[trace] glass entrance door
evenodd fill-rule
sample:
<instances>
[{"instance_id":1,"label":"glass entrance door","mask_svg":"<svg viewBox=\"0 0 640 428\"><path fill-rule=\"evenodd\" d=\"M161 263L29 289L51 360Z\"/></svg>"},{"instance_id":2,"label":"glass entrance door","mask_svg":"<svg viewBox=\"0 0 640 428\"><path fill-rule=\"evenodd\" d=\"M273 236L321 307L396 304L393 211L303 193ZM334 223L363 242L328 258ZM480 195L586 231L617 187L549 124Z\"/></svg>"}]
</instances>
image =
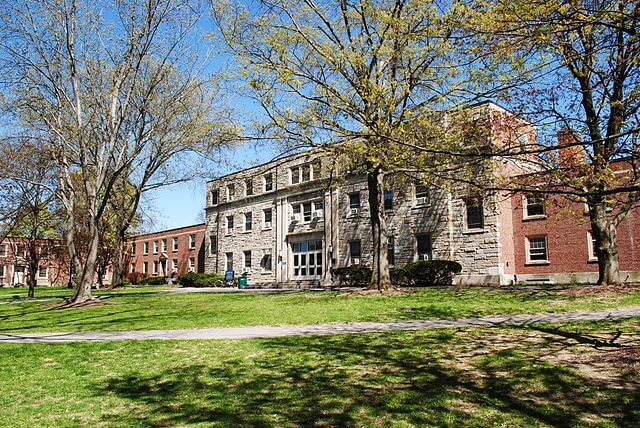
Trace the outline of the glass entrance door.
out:
<instances>
[{"instance_id":1,"label":"glass entrance door","mask_svg":"<svg viewBox=\"0 0 640 428\"><path fill-rule=\"evenodd\" d=\"M298 242L292 243L293 261L293 279L317 279L322 277L323 273L323 263L322 240L310 240L308 241Z\"/></svg>"}]
</instances>

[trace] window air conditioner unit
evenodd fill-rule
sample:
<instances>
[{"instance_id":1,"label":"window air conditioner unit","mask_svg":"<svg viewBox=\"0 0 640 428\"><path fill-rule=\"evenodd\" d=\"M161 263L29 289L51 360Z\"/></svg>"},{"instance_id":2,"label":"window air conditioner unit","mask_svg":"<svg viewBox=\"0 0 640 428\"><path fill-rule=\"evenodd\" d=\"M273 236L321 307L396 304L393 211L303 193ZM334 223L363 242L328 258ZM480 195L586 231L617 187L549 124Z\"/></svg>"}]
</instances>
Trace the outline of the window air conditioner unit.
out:
<instances>
[{"instance_id":1,"label":"window air conditioner unit","mask_svg":"<svg viewBox=\"0 0 640 428\"><path fill-rule=\"evenodd\" d=\"M291 216L291 221L292 223L299 222L300 220L300 214L295 214Z\"/></svg>"},{"instance_id":2,"label":"window air conditioner unit","mask_svg":"<svg viewBox=\"0 0 640 428\"><path fill-rule=\"evenodd\" d=\"M422 205L426 204L426 197L420 197L416 198L417 205Z\"/></svg>"},{"instance_id":3,"label":"window air conditioner unit","mask_svg":"<svg viewBox=\"0 0 640 428\"><path fill-rule=\"evenodd\" d=\"M272 226L271 227L271 222L265 222L264 224L264 228L266 229L270 229Z\"/></svg>"},{"instance_id":4,"label":"window air conditioner unit","mask_svg":"<svg viewBox=\"0 0 640 428\"><path fill-rule=\"evenodd\" d=\"M190 267L189 270L190 273L193 273L195 271L194 267Z\"/></svg>"},{"instance_id":5,"label":"window air conditioner unit","mask_svg":"<svg viewBox=\"0 0 640 428\"><path fill-rule=\"evenodd\" d=\"M313 218L319 219L323 217L323 212L322 210L318 210L313 212Z\"/></svg>"},{"instance_id":6,"label":"window air conditioner unit","mask_svg":"<svg viewBox=\"0 0 640 428\"><path fill-rule=\"evenodd\" d=\"M422 261L428 261L429 259L429 255L427 254L420 254L419 256L419 260Z\"/></svg>"},{"instance_id":7,"label":"window air conditioner unit","mask_svg":"<svg viewBox=\"0 0 640 428\"><path fill-rule=\"evenodd\" d=\"M350 214L353 215L358 215L359 211L359 208L351 208L350 210Z\"/></svg>"},{"instance_id":8,"label":"window air conditioner unit","mask_svg":"<svg viewBox=\"0 0 640 428\"><path fill-rule=\"evenodd\" d=\"M359 258L356 258L352 259L352 264L354 265L358 265L360 264L360 260Z\"/></svg>"}]
</instances>

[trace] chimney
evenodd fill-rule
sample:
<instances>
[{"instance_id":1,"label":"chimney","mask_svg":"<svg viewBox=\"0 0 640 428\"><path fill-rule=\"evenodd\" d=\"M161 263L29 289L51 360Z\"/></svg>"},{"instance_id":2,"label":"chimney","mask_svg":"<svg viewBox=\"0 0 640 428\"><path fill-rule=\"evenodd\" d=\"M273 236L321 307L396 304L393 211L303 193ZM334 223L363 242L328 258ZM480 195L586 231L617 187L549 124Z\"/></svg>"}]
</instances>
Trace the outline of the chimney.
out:
<instances>
[{"instance_id":1,"label":"chimney","mask_svg":"<svg viewBox=\"0 0 640 428\"><path fill-rule=\"evenodd\" d=\"M582 145L576 144L581 142L580 136L572 130L564 126L557 134L559 163L562 168L570 168L585 163L587 159L587 155Z\"/></svg>"}]
</instances>

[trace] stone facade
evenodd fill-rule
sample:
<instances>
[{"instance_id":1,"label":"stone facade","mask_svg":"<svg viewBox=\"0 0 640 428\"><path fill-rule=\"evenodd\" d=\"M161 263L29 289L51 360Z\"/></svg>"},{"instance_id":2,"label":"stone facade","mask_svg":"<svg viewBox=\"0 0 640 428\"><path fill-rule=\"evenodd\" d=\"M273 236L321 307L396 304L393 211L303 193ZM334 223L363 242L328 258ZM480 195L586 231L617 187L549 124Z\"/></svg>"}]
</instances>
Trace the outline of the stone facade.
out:
<instances>
[{"instance_id":1,"label":"stone facade","mask_svg":"<svg viewBox=\"0 0 640 428\"><path fill-rule=\"evenodd\" d=\"M307 152L226 176L208 183L206 218L207 237L205 267L206 272L223 272L232 267L236 275L246 273L253 285L260 286L297 285L301 287L331 285L330 269L357 263L369 266L373 257L366 178L362 175L342 173L331 168L319 153ZM465 283L505 283L504 261L500 253L499 211L496 197L482 200L481 223L470 229L466 221L470 200L459 195L429 188L417 198L415 185L404 183L390 183L390 206L385 211L392 248L389 255L390 262L397 266L416 261L421 257L458 261L464 267L458 281ZM265 211L271 211L271 222L265 225ZM250 217L250 230L245 226ZM273 183L267 191L266 182ZM350 253L359 249L359 255ZM250 189L247 196L247 183Z\"/></svg>"}]
</instances>

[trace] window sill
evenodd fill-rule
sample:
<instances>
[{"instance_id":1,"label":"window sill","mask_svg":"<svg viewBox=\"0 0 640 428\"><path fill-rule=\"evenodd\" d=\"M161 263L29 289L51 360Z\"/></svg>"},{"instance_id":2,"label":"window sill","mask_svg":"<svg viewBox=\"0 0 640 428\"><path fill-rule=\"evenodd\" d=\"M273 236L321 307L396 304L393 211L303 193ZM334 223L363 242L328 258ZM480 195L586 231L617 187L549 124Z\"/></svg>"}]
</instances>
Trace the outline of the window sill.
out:
<instances>
[{"instance_id":1,"label":"window sill","mask_svg":"<svg viewBox=\"0 0 640 428\"><path fill-rule=\"evenodd\" d=\"M427 208L431 207L431 204L416 204L411 207L411 209L415 209L415 210Z\"/></svg>"},{"instance_id":2,"label":"window sill","mask_svg":"<svg viewBox=\"0 0 640 428\"><path fill-rule=\"evenodd\" d=\"M597 257L593 257L595 258L588 258L587 263L597 263L598 261Z\"/></svg>"},{"instance_id":3,"label":"window sill","mask_svg":"<svg viewBox=\"0 0 640 428\"><path fill-rule=\"evenodd\" d=\"M551 263L547 260L531 260L525 262L525 266L540 265L548 265Z\"/></svg>"},{"instance_id":4,"label":"window sill","mask_svg":"<svg viewBox=\"0 0 640 428\"><path fill-rule=\"evenodd\" d=\"M265 231L269 231L274 229L271 227L269 227L267 228L264 227L260 230Z\"/></svg>"},{"instance_id":5,"label":"window sill","mask_svg":"<svg viewBox=\"0 0 640 428\"><path fill-rule=\"evenodd\" d=\"M540 215L524 216L523 219L523 221L527 221L542 220L547 218L547 216L546 214L542 214Z\"/></svg>"},{"instance_id":6,"label":"window sill","mask_svg":"<svg viewBox=\"0 0 640 428\"><path fill-rule=\"evenodd\" d=\"M251 229L249 230L245 230L240 233L242 234L249 234L253 232L253 230Z\"/></svg>"},{"instance_id":7,"label":"window sill","mask_svg":"<svg viewBox=\"0 0 640 428\"><path fill-rule=\"evenodd\" d=\"M461 233L464 235L480 234L486 232L486 231L483 227L482 229L478 228L479 229L466 229Z\"/></svg>"}]
</instances>

